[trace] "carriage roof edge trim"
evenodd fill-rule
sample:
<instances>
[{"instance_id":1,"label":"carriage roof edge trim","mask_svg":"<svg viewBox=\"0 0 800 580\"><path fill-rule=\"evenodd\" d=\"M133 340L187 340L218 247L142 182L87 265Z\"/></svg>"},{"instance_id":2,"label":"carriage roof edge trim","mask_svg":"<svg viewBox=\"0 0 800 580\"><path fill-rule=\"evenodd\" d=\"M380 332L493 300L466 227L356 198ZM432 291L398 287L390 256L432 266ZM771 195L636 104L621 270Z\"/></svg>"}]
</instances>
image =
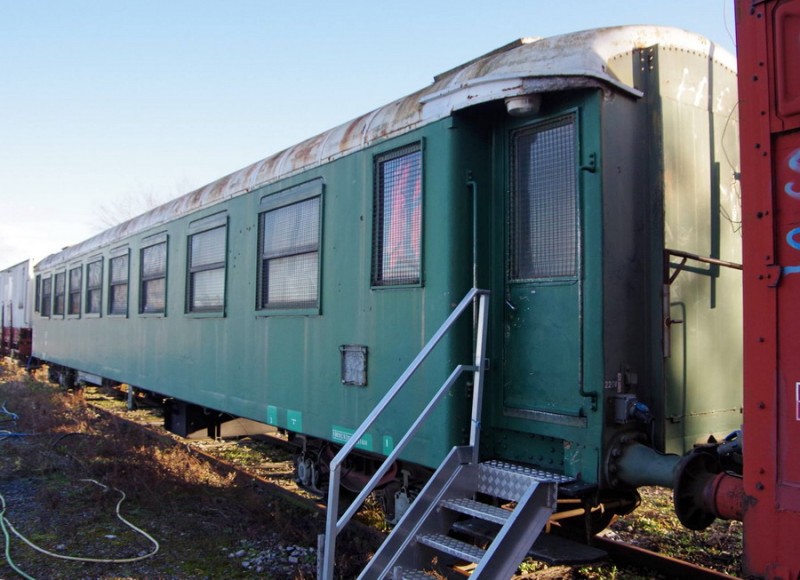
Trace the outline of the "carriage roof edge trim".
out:
<instances>
[{"instance_id":1,"label":"carriage roof edge trim","mask_svg":"<svg viewBox=\"0 0 800 580\"><path fill-rule=\"evenodd\" d=\"M0 270L0 274L4 273L8 273L24 265L29 268L32 261L30 258L28 258L17 263L11 266L1 269Z\"/></svg>"},{"instance_id":2,"label":"carriage roof edge trim","mask_svg":"<svg viewBox=\"0 0 800 580\"><path fill-rule=\"evenodd\" d=\"M590 85L607 87L637 97L643 93L626 82L631 73L629 61L619 59L635 50L656 45L690 51L712 59L735 72L736 62L734 57L704 37L676 28L652 26L621 26L582 31L545 38L528 38L517 41L437 76L432 85L254 163L86 240L45 258L35 266L36 272L49 269L182 216L249 192L279 180L363 149L383 139L397 136L449 116L452 112L482 103L526 94L562 90Z\"/></svg>"}]
</instances>

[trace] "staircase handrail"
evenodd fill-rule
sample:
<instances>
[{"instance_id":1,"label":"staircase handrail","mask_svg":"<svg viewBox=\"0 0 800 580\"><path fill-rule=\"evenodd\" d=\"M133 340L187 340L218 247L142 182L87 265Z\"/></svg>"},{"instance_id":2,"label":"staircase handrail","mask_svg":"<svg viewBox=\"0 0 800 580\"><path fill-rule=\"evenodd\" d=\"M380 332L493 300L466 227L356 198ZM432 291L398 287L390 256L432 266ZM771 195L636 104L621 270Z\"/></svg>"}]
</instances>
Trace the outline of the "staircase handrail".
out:
<instances>
[{"instance_id":1,"label":"staircase handrail","mask_svg":"<svg viewBox=\"0 0 800 580\"><path fill-rule=\"evenodd\" d=\"M394 384L351 436L330 463L329 485L325 534L320 537L319 548L322 553L318 555L318 579L329 580L333 578L336 537L353 516L366 498L372 491L441 400L464 372L474 372L470 429L470 444L473 450L473 461L477 461L480 430L480 415L482 403L488 312L488 300L490 291L472 287L461 301ZM474 360L472 365L457 365L448 378L438 390L405 434L342 516L337 518L342 464L366 433L455 323L478 298L477 326L475 330Z\"/></svg>"}]
</instances>

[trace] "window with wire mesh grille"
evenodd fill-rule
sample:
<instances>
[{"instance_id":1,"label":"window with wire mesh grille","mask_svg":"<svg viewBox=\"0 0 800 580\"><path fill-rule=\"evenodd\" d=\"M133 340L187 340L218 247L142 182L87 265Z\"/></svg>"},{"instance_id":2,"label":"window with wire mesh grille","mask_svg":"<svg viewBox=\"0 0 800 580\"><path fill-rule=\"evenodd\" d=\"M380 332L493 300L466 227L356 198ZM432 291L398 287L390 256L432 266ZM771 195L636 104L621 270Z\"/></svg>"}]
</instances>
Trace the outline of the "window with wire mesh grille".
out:
<instances>
[{"instance_id":1,"label":"window with wire mesh grille","mask_svg":"<svg viewBox=\"0 0 800 580\"><path fill-rule=\"evenodd\" d=\"M87 314L100 314L102 304L102 279L103 261L101 259L90 262L87 266L86 297L86 301L85 310Z\"/></svg>"},{"instance_id":2,"label":"window with wire mesh grille","mask_svg":"<svg viewBox=\"0 0 800 580\"><path fill-rule=\"evenodd\" d=\"M81 310L81 299L82 277L82 266L70 269L69 276L68 315L79 315Z\"/></svg>"},{"instance_id":3,"label":"window with wire mesh grille","mask_svg":"<svg viewBox=\"0 0 800 580\"><path fill-rule=\"evenodd\" d=\"M116 315L128 315L128 295L129 273L129 254L124 254L110 259L109 266L110 271L109 280L109 314Z\"/></svg>"},{"instance_id":4,"label":"window with wire mesh grille","mask_svg":"<svg viewBox=\"0 0 800 580\"><path fill-rule=\"evenodd\" d=\"M575 115L569 115L533 127L522 129L513 135L510 261L510 279L515 280L570 277L578 276L578 202L575 127Z\"/></svg>"},{"instance_id":5,"label":"window with wire mesh grille","mask_svg":"<svg viewBox=\"0 0 800 580\"><path fill-rule=\"evenodd\" d=\"M226 226L221 226L189 236L189 255L187 291L187 311L192 312L223 312L225 296L226 242Z\"/></svg>"},{"instance_id":6,"label":"window with wire mesh grille","mask_svg":"<svg viewBox=\"0 0 800 580\"><path fill-rule=\"evenodd\" d=\"M59 273L55 274L54 287L54 292L53 315L64 315L65 311L66 273L64 271Z\"/></svg>"},{"instance_id":7,"label":"window with wire mesh grille","mask_svg":"<svg viewBox=\"0 0 800 580\"><path fill-rule=\"evenodd\" d=\"M141 276L140 299L140 313L164 313L166 305L167 241L144 247L141 251Z\"/></svg>"},{"instance_id":8,"label":"window with wire mesh grille","mask_svg":"<svg viewBox=\"0 0 800 580\"><path fill-rule=\"evenodd\" d=\"M258 308L313 308L319 305L319 263L320 197L315 197L264 212L260 216L260 246Z\"/></svg>"},{"instance_id":9,"label":"window with wire mesh grille","mask_svg":"<svg viewBox=\"0 0 800 580\"><path fill-rule=\"evenodd\" d=\"M375 157L374 180L374 193L372 286L410 285L419 284L421 280L422 160L421 145L417 143Z\"/></svg>"},{"instance_id":10,"label":"window with wire mesh grille","mask_svg":"<svg viewBox=\"0 0 800 580\"><path fill-rule=\"evenodd\" d=\"M41 299L40 312L42 317L48 317L51 315L52 295L52 276L47 276L42 279L41 286Z\"/></svg>"}]
</instances>

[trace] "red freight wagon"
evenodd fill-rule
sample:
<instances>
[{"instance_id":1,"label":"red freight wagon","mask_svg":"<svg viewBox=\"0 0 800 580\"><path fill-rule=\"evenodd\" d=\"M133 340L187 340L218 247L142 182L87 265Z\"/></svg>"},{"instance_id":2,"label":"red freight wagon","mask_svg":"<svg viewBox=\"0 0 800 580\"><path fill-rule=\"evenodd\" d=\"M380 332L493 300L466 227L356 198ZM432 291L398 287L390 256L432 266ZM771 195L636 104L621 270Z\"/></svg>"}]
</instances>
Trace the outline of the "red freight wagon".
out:
<instances>
[{"instance_id":1,"label":"red freight wagon","mask_svg":"<svg viewBox=\"0 0 800 580\"><path fill-rule=\"evenodd\" d=\"M744 489L746 497L744 519L744 571L764 578L800 578L800 374L800 0L737 0L737 13L744 246L744 410L745 436Z\"/></svg>"}]
</instances>

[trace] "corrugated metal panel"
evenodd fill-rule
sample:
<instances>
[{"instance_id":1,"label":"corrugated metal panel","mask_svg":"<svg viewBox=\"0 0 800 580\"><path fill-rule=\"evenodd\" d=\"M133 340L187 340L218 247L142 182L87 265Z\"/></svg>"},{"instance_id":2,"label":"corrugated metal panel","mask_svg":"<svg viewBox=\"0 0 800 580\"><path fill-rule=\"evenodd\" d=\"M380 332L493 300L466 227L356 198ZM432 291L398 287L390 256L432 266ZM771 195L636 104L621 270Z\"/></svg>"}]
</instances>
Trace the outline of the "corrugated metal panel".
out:
<instances>
[{"instance_id":1,"label":"corrugated metal panel","mask_svg":"<svg viewBox=\"0 0 800 580\"><path fill-rule=\"evenodd\" d=\"M402 134L445 117L455 111L482 103L525 94L588 86L597 86L638 96L640 91L632 86L631 53L637 49L655 45L673 47L706 55L735 70L735 59L700 36L677 29L646 26L626 26L585 31L543 39L524 39L440 75L428 87L253 164L45 259L36 266L36 270L44 270L142 231L184 215L364 148L381 139Z\"/></svg>"}]
</instances>

